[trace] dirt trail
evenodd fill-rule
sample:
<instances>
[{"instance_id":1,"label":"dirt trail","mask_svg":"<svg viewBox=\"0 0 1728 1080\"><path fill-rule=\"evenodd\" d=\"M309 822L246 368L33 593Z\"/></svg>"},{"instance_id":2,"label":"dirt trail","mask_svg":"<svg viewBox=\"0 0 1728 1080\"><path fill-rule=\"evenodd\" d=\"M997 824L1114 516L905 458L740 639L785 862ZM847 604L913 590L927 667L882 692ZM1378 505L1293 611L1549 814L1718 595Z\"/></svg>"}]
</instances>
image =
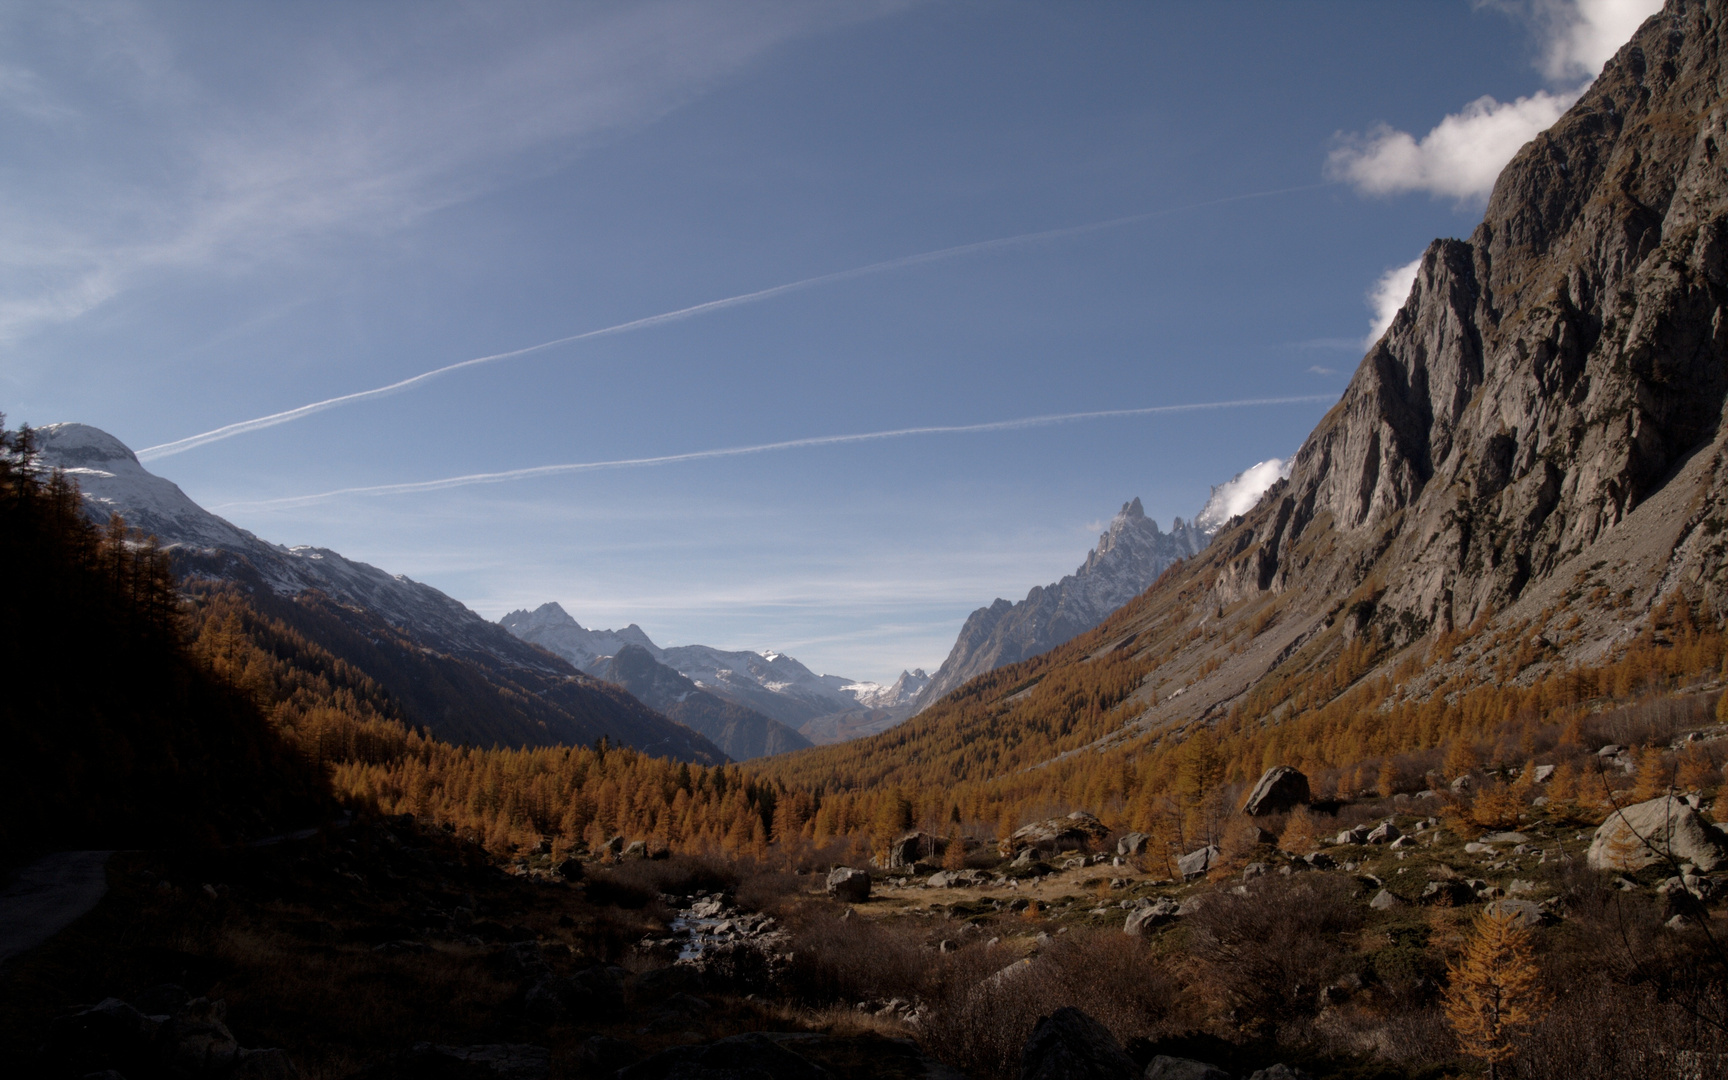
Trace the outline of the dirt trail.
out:
<instances>
[{"instance_id":1,"label":"dirt trail","mask_svg":"<svg viewBox=\"0 0 1728 1080\"><path fill-rule=\"evenodd\" d=\"M44 942L95 906L107 890L106 865L113 851L70 851L53 853L20 870L16 878L0 894L0 965Z\"/></svg>"}]
</instances>

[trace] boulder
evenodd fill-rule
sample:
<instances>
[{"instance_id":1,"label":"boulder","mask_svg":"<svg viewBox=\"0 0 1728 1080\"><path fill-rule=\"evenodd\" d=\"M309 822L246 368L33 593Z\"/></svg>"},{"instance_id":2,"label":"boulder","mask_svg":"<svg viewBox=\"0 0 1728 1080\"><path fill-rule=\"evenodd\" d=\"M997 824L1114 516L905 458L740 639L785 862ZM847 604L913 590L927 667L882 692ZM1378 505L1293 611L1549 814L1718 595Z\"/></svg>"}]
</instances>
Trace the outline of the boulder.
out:
<instances>
[{"instance_id":1,"label":"boulder","mask_svg":"<svg viewBox=\"0 0 1728 1080\"><path fill-rule=\"evenodd\" d=\"M1084 811L1076 811L1064 817L1049 819L1024 826L1014 832L1005 845L1005 853L1031 848L1047 854L1067 850L1084 850L1106 838L1109 831L1095 816Z\"/></svg>"},{"instance_id":2,"label":"boulder","mask_svg":"<svg viewBox=\"0 0 1728 1080\"><path fill-rule=\"evenodd\" d=\"M1280 765L1267 770L1255 785L1243 807L1243 813L1255 817L1285 812L1310 801L1311 796L1308 778L1296 768Z\"/></svg>"},{"instance_id":3,"label":"boulder","mask_svg":"<svg viewBox=\"0 0 1728 1080\"><path fill-rule=\"evenodd\" d=\"M1368 833L1365 841L1370 844L1390 843L1399 839L1403 834L1391 821L1383 823Z\"/></svg>"},{"instance_id":4,"label":"boulder","mask_svg":"<svg viewBox=\"0 0 1728 1080\"><path fill-rule=\"evenodd\" d=\"M555 867L555 871L567 881L576 881L582 879L584 872L584 867L581 861L575 858L566 858Z\"/></svg>"},{"instance_id":5,"label":"boulder","mask_svg":"<svg viewBox=\"0 0 1728 1080\"><path fill-rule=\"evenodd\" d=\"M1040 1019L1022 1050L1019 1080L1131 1080L1140 1072L1108 1029L1084 1012L1074 1007L1064 1007Z\"/></svg>"},{"instance_id":6,"label":"boulder","mask_svg":"<svg viewBox=\"0 0 1728 1080\"><path fill-rule=\"evenodd\" d=\"M1543 913L1538 905L1528 900L1510 899L1496 899L1485 906L1486 913L1501 917L1510 916L1515 927L1526 929L1535 929L1543 924Z\"/></svg>"},{"instance_id":7,"label":"boulder","mask_svg":"<svg viewBox=\"0 0 1728 1080\"><path fill-rule=\"evenodd\" d=\"M826 880L826 888L830 896L845 903L857 903L868 899L870 895L871 881L867 871L848 867L839 867L831 871Z\"/></svg>"},{"instance_id":8,"label":"boulder","mask_svg":"<svg viewBox=\"0 0 1728 1080\"><path fill-rule=\"evenodd\" d=\"M1172 899L1162 898L1153 903L1133 909L1126 918L1124 932L1131 936L1142 936L1150 929L1179 917L1180 905Z\"/></svg>"},{"instance_id":9,"label":"boulder","mask_svg":"<svg viewBox=\"0 0 1728 1080\"><path fill-rule=\"evenodd\" d=\"M1178 871L1186 878L1194 877L1205 873L1219 859L1219 849L1215 846L1209 845L1181 857L1177 861Z\"/></svg>"},{"instance_id":10,"label":"boulder","mask_svg":"<svg viewBox=\"0 0 1728 1080\"><path fill-rule=\"evenodd\" d=\"M621 857L648 858L647 842L639 840L628 844L621 853Z\"/></svg>"},{"instance_id":11,"label":"boulder","mask_svg":"<svg viewBox=\"0 0 1728 1080\"><path fill-rule=\"evenodd\" d=\"M1599 871L1635 871L1662 862L1689 862L1706 872L1728 863L1728 837L1712 826L1695 810L1682 800L1668 795L1616 811L1597 830L1587 855L1589 867Z\"/></svg>"},{"instance_id":12,"label":"boulder","mask_svg":"<svg viewBox=\"0 0 1728 1080\"><path fill-rule=\"evenodd\" d=\"M1153 1058L1143 1074L1144 1080L1233 1080L1230 1074L1215 1066L1194 1060L1160 1055Z\"/></svg>"},{"instance_id":13,"label":"boulder","mask_svg":"<svg viewBox=\"0 0 1728 1080\"><path fill-rule=\"evenodd\" d=\"M618 856L623 852L625 845L625 838L621 835L614 835L603 843L600 847L600 851L604 855Z\"/></svg>"},{"instance_id":14,"label":"boulder","mask_svg":"<svg viewBox=\"0 0 1728 1080\"><path fill-rule=\"evenodd\" d=\"M1242 834L1241 840L1246 844L1253 846L1274 845L1277 839L1273 834L1256 826L1250 826Z\"/></svg>"},{"instance_id":15,"label":"boulder","mask_svg":"<svg viewBox=\"0 0 1728 1080\"><path fill-rule=\"evenodd\" d=\"M1117 846L1117 854L1126 857L1141 855L1145 853L1150 839L1147 834L1139 832L1130 832L1119 838Z\"/></svg>"},{"instance_id":16,"label":"boulder","mask_svg":"<svg viewBox=\"0 0 1728 1080\"><path fill-rule=\"evenodd\" d=\"M1404 901L1386 889L1381 889L1368 904L1372 909L1381 911L1393 909L1404 906Z\"/></svg>"},{"instance_id":17,"label":"boulder","mask_svg":"<svg viewBox=\"0 0 1728 1080\"><path fill-rule=\"evenodd\" d=\"M1550 781L1557 770L1557 767L1553 765L1538 765L1533 769L1532 776L1533 782L1537 784L1544 784Z\"/></svg>"},{"instance_id":18,"label":"boulder","mask_svg":"<svg viewBox=\"0 0 1728 1080\"><path fill-rule=\"evenodd\" d=\"M1369 830L1361 826L1339 832L1334 841L1335 846L1356 845L1366 843L1369 835Z\"/></svg>"}]
</instances>

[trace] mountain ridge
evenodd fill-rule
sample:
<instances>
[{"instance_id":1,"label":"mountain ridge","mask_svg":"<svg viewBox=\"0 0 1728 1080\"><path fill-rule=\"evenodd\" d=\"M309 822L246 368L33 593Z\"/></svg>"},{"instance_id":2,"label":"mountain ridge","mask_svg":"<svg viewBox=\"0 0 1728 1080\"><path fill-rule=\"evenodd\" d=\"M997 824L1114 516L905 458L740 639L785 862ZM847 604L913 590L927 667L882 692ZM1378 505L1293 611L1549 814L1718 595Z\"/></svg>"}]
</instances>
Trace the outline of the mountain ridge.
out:
<instances>
[{"instance_id":1,"label":"mountain ridge","mask_svg":"<svg viewBox=\"0 0 1728 1080\"><path fill-rule=\"evenodd\" d=\"M147 471L120 439L86 424L55 424L36 429L40 463L78 483L85 514L100 523L117 513L139 532L157 537L173 560L177 576L234 582L249 591L251 602L369 672L404 706L413 721L454 742L519 745L588 744L602 737L694 761L718 762L725 756L700 735L661 716L619 690L581 673L554 655L528 645L431 586L348 559L329 549L275 545L201 508L170 481Z\"/></svg>"}]
</instances>

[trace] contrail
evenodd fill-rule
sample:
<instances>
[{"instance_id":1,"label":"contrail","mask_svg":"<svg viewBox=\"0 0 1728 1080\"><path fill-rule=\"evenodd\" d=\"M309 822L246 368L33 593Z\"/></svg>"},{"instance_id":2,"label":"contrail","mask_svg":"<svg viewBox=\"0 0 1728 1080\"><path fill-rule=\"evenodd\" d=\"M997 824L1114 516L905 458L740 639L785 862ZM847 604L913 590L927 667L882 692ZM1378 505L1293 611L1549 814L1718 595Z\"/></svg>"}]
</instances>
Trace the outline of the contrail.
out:
<instances>
[{"instance_id":1,"label":"contrail","mask_svg":"<svg viewBox=\"0 0 1728 1080\"><path fill-rule=\"evenodd\" d=\"M425 481L344 488L313 494L264 500L232 502L210 508L215 511L294 508L349 495L373 496L410 493L575 473L653 466L813 447L921 436L1014 430L1089 420L1247 407L1334 402L1336 393L1285 397L1249 399L1045 415L966 425L929 426L803 438L763 444L704 450L660 456L538 466L486 473L476 473Z\"/></svg>"},{"instance_id":2,"label":"contrail","mask_svg":"<svg viewBox=\"0 0 1728 1080\"><path fill-rule=\"evenodd\" d=\"M383 386L333 397L284 411L230 424L199 434L138 450L139 460L155 460L249 432L297 420L331 408L397 393L429 380L461 369L504 361L567 344L639 330L737 306L754 303L791 292L958 257L1105 230L1211 206L1317 189L1329 184L1314 184L1238 195L1075 226L1042 231L960 245L825 274L748 293L736 295L520 348L450 364Z\"/></svg>"}]
</instances>

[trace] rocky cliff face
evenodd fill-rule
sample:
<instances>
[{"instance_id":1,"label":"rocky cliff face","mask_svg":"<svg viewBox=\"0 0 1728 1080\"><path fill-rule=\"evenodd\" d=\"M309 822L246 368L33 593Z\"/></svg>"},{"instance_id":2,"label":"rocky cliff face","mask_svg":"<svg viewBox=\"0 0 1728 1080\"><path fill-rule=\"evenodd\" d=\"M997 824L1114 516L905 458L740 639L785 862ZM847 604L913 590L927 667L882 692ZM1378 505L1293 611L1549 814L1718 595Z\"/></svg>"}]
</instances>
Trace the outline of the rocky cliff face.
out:
<instances>
[{"instance_id":1,"label":"rocky cliff face","mask_svg":"<svg viewBox=\"0 0 1728 1080\"><path fill-rule=\"evenodd\" d=\"M1177 518L1167 534L1145 515L1139 498L1125 504L1076 572L1051 585L1034 587L1019 604L998 598L988 607L977 609L968 617L951 652L915 702L918 710L926 707L975 676L1046 651L1090 629L1142 591L1178 559L1192 556L1206 546L1206 534Z\"/></svg>"},{"instance_id":2,"label":"rocky cliff face","mask_svg":"<svg viewBox=\"0 0 1728 1080\"><path fill-rule=\"evenodd\" d=\"M1674 0L1643 26L1566 116L1520 151L1498 180L1481 224L1466 240L1438 239L1426 251L1407 303L1363 360L1344 395L1301 446L1289 471L1240 521L1220 531L1207 551L1110 627L1113 647L1133 639L1142 649L1184 633L1192 639L1140 694L1142 728L1218 715L1269 672L1319 667L1354 637L1367 636L1389 660L1450 630L1477 629L1459 660L1434 675L1479 673L1498 631L1522 627L1538 658L1523 679L1560 665L1598 660L1635 632L1653 606L1677 595L1719 617L1728 609L1728 429L1722 424L1728 377L1728 145L1723 88L1728 5L1721 0Z\"/></svg>"},{"instance_id":3,"label":"rocky cliff face","mask_svg":"<svg viewBox=\"0 0 1728 1080\"><path fill-rule=\"evenodd\" d=\"M1360 366L1348 390L1296 455L1291 477L1230 542L1235 555L1217 583L1226 604L1268 590L1368 591L1378 632L1401 642L1505 609L1611 535L1643 530L1654 547L1638 561L1664 565L1676 554L1676 577L1720 609L1722 542L1711 539L1720 523L1721 411L1728 386L1728 219L1728 147L1722 98L1723 7L1720 3L1676 0L1643 27L1566 117L1523 149L1499 178L1482 223L1467 241L1441 239L1429 247L1407 304ZM1636 511L1666 491L1671 497L1630 530Z\"/></svg>"},{"instance_id":4,"label":"rocky cliff face","mask_svg":"<svg viewBox=\"0 0 1728 1080\"><path fill-rule=\"evenodd\" d=\"M627 690L638 699L706 737L734 760L744 760L809 747L812 743L797 732L763 714L699 688L693 681L657 660L641 645L626 644L592 673Z\"/></svg>"}]
</instances>

